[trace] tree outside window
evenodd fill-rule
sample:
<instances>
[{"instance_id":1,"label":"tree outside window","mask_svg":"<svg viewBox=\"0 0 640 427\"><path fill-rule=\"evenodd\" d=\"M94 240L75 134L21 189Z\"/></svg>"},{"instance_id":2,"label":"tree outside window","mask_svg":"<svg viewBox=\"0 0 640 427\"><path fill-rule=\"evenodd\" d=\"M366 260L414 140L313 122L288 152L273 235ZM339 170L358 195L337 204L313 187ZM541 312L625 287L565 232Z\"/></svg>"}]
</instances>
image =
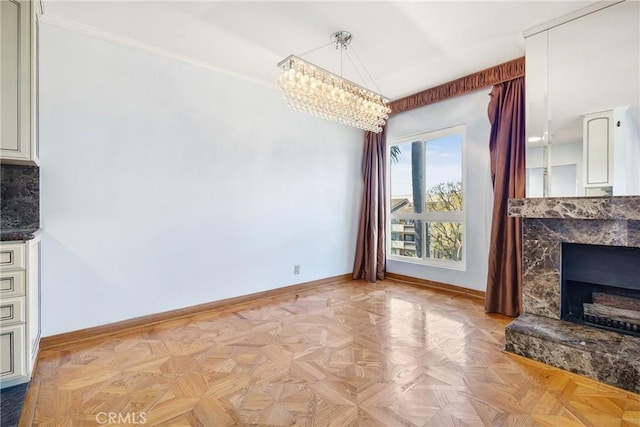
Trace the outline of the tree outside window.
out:
<instances>
[{"instance_id":1,"label":"tree outside window","mask_svg":"<svg viewBox=\"0 0 640 427\"><path fill-rule=\"evenodd\" d=\"M464 125L454 128L401 138L389 141L390 177L389 225L389 257L393 259L442 265L461 266L464 261L464 218L463 153L465 133Z\"/></svg>"}]
</instances>

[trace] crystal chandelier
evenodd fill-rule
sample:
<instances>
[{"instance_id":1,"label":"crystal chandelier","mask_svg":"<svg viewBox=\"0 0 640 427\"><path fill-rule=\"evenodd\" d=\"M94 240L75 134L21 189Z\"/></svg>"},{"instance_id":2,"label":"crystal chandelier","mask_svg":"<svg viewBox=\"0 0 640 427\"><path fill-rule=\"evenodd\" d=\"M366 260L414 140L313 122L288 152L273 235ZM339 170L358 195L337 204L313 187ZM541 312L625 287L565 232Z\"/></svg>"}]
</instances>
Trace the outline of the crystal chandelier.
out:
<instances>
[{"instance_id":1,"label":"crystal chandelier","mask_svg":"<svg viewBox=\"0 0 640 427\"><path fill-rule=\"evenodd\" d=\"M290 55L279 63L280 73L277 83L284 93L289 105L295 108L327 119L336 121L350 126L377 133L381 132L391 110L387 105L389 100L381 95L308 62L294 55ZM351 34L345 31L333 33L331 38L336 47L344 51L351 40Z\"/></svg>"}]
</instances>

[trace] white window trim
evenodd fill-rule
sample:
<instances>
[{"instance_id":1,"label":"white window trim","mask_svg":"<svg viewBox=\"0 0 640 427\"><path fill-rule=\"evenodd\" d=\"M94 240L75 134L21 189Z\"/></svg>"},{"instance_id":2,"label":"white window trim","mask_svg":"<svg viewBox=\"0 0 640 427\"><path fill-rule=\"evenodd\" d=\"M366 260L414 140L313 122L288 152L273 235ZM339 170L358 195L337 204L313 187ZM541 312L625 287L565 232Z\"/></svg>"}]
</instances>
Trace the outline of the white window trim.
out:
<instances>
[{"instance_id":1,"label":"white window trim","mask_svg":"<svg viewBox=\"0 0 640 427\"><path fill-rule=\"evenodd\" d=\"M417 133L394 138L386 141L387 158L386 162L387 174L385 183L387 212L386 225L386 255L389 260L455 270L466 271L468 223L467 212L468 212L466 184L467 180L467 141L466 124L436 130ZM399 215L390 213L391 203L391 161L389 153L391 146L419 140L426 141L436 139L455 134L462 135L461 153L462 161L462 212L435 212L413 213ZM463 227L462 248L462 261L454 261L425 258L419 259L391 254L391 219L418 219L433 222L461 222Z\"/></svg>"}]
</instances>

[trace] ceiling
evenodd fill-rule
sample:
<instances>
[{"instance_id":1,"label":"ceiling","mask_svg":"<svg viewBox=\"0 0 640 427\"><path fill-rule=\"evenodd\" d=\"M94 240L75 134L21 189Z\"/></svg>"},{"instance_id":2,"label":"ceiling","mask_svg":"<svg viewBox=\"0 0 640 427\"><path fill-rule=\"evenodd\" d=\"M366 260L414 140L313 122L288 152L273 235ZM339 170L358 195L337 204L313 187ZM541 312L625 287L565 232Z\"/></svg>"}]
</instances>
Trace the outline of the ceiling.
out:
<instances>
[{"instance_id":1,"label":"ceiling","mask_svg":"<svg viewBox=\"0 0 640 427\"><path fill-rule=\"evenodd\" d=\"M331 33L345 29L354 35L348 52L357 65L354 52L366 67L361 78L351 65L347 56L343 58L343 76L379 92L393 100L509 60L524 55L523 31L594 3L582 0L560 1L426 1L419 2L389 1L368 2L266 1L253 2L244 1L74 1L44 0L44 20L121 42L139 46L267 84L275 84L277 73L276 64L290 54L301 54L329 43ZM301 57L340 75L340 55L333 46L327 46ZM366 70L373 77L374 83L367 78Z\"/></svg>"}]
</instances>

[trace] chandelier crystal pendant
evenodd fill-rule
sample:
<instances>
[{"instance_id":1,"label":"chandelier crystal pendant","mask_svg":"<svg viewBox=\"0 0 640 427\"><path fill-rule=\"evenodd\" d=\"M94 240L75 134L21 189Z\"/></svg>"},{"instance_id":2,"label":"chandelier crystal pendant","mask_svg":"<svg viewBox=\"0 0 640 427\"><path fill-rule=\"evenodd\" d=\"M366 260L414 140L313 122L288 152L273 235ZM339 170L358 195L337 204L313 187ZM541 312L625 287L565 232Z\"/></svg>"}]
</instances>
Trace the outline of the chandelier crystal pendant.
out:
<instances>
[{"instance_id":1,"label":"chandelier crystal pendant","mask_svg":"<svg viewBox=\"0 0 640 427\"><path fill-rule=\"evenodd\" d=\"M357 128L377 133L381 132L391 110L387 105L389 100L381 95L304 60L294 55L290 55L278 64L280 71L278 83L289 105L296 109L310 113L320 117L335 121ZM345 31L341 31L333 34L331 38L336 47L345 50L351 39L351 34Z\"/></svg>"}]
</instances>

